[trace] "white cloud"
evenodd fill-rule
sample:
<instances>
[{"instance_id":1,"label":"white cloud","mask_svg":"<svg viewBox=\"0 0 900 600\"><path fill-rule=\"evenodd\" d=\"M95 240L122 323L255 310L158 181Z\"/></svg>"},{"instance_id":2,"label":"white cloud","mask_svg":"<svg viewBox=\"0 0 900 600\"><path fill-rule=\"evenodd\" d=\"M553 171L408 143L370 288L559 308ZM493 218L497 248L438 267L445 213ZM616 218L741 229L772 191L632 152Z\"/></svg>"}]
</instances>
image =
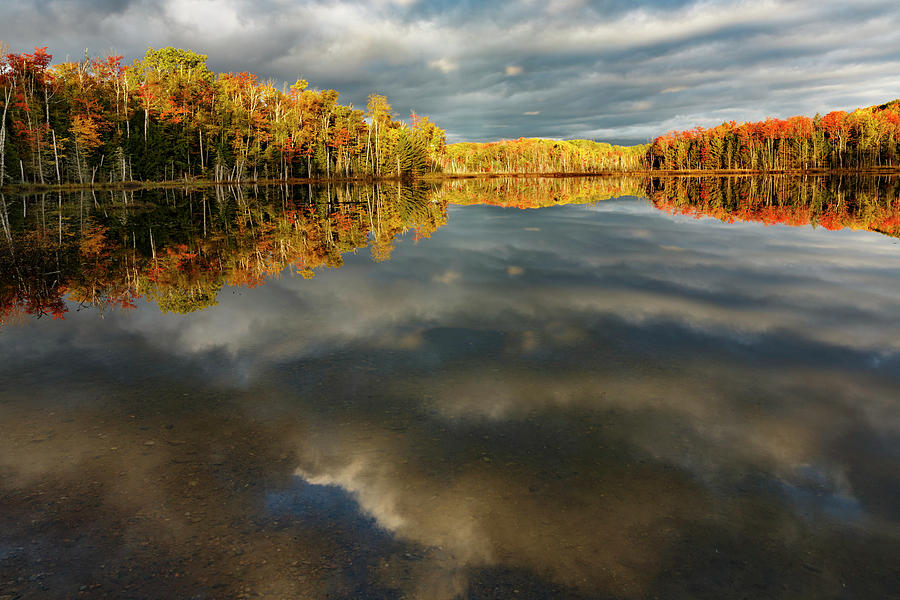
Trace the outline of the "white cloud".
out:
<instances>
[{"instance_id":1,"label":"white cloud","mask_svg":"<svg viewBox=\"0 0 900 600\"><path fill-rule=\"evenodd\" d=\"M235 7L231 2L219 0L169 0L164 9L165 15L177 24L191 30L207 32L213 31L220 36L231 35L241 30L242 24Z\"/></svg>"},{"instance_id":2,"label":"white cloud","mask_svg":"<svg viewBox=\"0 0 900 600\"><path fill-rule=\"evenodd\" d=\"M440 58L428 62L428 66L433 69L446 73L450 73L458 70L459 66L457 62L447 58Z\"/></svg>"}]
</instances>

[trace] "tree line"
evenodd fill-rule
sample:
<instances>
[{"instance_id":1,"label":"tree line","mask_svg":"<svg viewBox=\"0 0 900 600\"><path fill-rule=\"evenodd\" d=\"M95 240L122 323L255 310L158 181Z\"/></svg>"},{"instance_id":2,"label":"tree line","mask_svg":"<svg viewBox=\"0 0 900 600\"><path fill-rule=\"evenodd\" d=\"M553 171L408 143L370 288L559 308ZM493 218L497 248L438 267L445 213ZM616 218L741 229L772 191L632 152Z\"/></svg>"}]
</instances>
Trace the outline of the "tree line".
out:
<instances>
[{"instance_id":1,"label":"tree line","mask_svg":"<svg viewBox=\"0 0 900 600\"><path fill-rule=\"evenodd\" d=\"M364 111L339 103L336 90L311 90L304 79L279 89L249 73L214 73L207 68L205 55L176 48L151 49L131 65L123 65L121 55L51 64L52 57L44 46L31 53L4 53L0 58L0 183L46 184L153 181L200 178L222 181L316 177L414 177L438 168L436 157L444 150L445 133L427 118L413 114L409 125L395 119L386 97L372 94Z\"/></svg>"},{"instance_id":2,"label":"tree line","mask_svg":"<svg viewBox=\"0 0 900 600\"><path fill-rule=\"evenodd\" d=\"M709 129L698 127L685 131L670 132L653 140L646 153L646 166L650 169L685 170L745 170L768 171L791 170L853 170L897 167L900 163L900 99L881 105L858 109L852 112L836 111L813 117L797 116L786 119L769 118L764 121L739 123L731 121Z\"/></svg>"},{"instance_id":3,"label":"tree line","mask_svg":"<svg viewBox=\"0 0 900 600\"><path fill-rule=\"evenodd\" d=\"M643 169L647 145L619 146L588 140L555 140L531 138L485 143L467 142L448 145L438 159L443 172L453 174L490 173L520 174L529 173L588 173L634 171Z\"/></svg>"},{"instance_id":4,"label":"tree line","mask_svg":"<svg viewBox=\"0 0 900 600\"><path fill-rule=\"evenodd\" d=\"M807 171L889 169L900 167L900 99L884 104L850 111L835 111L813 117L797 116L786 119L769 118L759 122L727 122L712 128L697 127L684 131L674 131L658 137L649 144L618 146L587 140L571 140L563 141L525 138L488 143L460 143L448 145L438 161L443 172L457 174L480 173L606 173L668 170L675 171Z\"/></svg>"}]
</instances>

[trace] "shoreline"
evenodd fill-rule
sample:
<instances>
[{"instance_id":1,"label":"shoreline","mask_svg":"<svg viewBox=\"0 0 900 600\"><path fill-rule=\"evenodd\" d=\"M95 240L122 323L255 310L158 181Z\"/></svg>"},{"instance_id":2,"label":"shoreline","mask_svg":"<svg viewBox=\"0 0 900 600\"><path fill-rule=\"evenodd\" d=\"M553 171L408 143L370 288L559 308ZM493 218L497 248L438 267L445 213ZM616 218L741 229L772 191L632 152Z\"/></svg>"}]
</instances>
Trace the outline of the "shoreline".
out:
<instances>
[{"instance_id":1,"label":"shoreline","mask_svg":"<svg viewBox=\"0 0 900 600\"><path fill-rule=\"evenodd\" d=\"M433 173L414 178L402 177L323 177L280 179L263 178L230 180L186 179L159 181L124 181L109 183L21 184L8 184L0 189L0 193L13 193L17 194L86 191L121 191L163 188L206 187L244 185L311 185L351 183L355 184L436 182L458 180L513 178L576 178L599 177L726 177L783 175L804 177L880 175L887 176L900 176L900 165L884 167L871 167L856 169L799 169L765 170L736 169L728 170L661 170L649 169L627 170L609 170L589 172L505 172L461 173Z\"/></svg>"}]
</instances>

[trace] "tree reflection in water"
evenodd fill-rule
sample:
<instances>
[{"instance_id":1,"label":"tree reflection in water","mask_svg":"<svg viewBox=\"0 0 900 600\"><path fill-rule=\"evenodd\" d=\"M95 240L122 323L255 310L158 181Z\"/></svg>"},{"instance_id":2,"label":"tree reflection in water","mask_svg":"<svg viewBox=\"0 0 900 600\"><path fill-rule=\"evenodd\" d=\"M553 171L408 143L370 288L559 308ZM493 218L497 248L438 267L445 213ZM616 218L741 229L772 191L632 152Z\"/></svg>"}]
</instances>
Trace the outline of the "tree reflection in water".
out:
<instances>
[{"instance_id":1,"label":"tree reflection in water","mask_svg":"<svg viewBox=\"0 0 900 600\"><path fill-rule=\"evenodd\" d=\"M319 269L341 267L343 254L368 247L375 262L389 260L396 236L412 231L416 240L426 238L446 223L448 205L488 204L522 209L596 202L620 196L648 196L655 207L668 212L738 222L859 229L900 236L900 180L883 177L846 178L769 176L765 177L671 178L643 180L625 177L550 179L543 178L454 180L433 185L219 187L43 195L2 199L2 223L6 243L0 246L0 324L28 315L63 318L72 305L100 308L135 308L139 298L156 303L164 312L189 313L216 305L218 292L225 286L255 287L286 272L309 278Z\"/></svg>"}]
</instances>

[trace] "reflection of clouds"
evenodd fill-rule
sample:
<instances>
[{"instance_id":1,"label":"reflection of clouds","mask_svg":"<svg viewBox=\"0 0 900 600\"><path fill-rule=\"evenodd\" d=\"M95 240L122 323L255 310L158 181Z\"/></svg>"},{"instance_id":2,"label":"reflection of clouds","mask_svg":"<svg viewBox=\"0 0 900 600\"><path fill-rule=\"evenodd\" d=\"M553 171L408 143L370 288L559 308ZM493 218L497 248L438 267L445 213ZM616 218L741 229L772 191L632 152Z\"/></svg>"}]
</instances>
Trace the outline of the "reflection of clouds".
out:
<instances>
[{"instance_id":1,"label":"reflection of clouds","mask_svg":"<svg viewBox=\"0 0 900 600\"><path fill-rule=\"evenodd\" d=\"M772 375L750 369L740 371L724 362L713 366L721 371L699 379L703 365L685 365L666 369L618 374L598 364L597 373L563 370L548 373L525 371L490 379L479 376L480 369L444 373L444 383L434 390L433 408L449 419L472 419L487 418L504 421L530 418L537 412L575 409L601 413L616 410L637 414L658 414L660 419L678 419L680 434L687 425L709 446L721 446L728 450L718 455L710 454L710 469L714 471L733 463L736 458L747 459L759 464L782 464L788 467L812 461L821 449L818 445L835 421L834 408L791 403L790 382L804 373L793 371ZM678 458L681 440L665 435L648 426L627 433L638 444L660 459ZM774 381L757 386L757 393L768 396L766 401L788 403L773 411L761 411L758 403L749 400L745 403L735 400L734 385L745 386L768 378ZM847 385L837 376L821 385L820 393L835 392ZM851 402L858 398L850 389L841 401ZM629 371L635 368L626 364L619 366Z\"/></svg>"},{"instance_id":2,"label":"reflection of clouds","mask_svg":"<svg viewBox=\"0 0 900 600\"><path fill-rule=\"evenodd\" d=\"M540 246L516 224L535 222L530 214L490 209L454 209L452 224L422 245L400 244L395 260L374 270L363 269L366 259L350 255L343 269L325 272L311 281L284 277L256 290L221 294L221 306L182 319L150 310L114 316L128 332L154 347L198 357L222 347L229 353L215 358L251 380L268 362L297 361L329 353L336 346L368 346L399 351L428 348L421 333L434 323L506 332L505 352L510 360L519 354L579 352L579 345L596 348L608 343L598 320L627 324L629 332L651 334L675 326L710 343L768 353L786 339L802 353L853 351L888 360L879 368L888 369L898 348L898 281L894 272L900 261L888 239L867 233L827 232L746 224L734 226L655 213L645 201L616 200L595 206L558 208L542 212ZM505 418L528 389L508 391L500 381L481 381L476 373L461 372L453 403L441 407L441 411L482 411ZM675 373L668 381L621 389L619 397L638 403L664 389L684 389L684 378ZM573 396L571 382L549 379L530 382L544 400L562 406ZM621 384L638 372L633 365L621 373L605 375L608 381L583 383L585 389ZM494 225L483 216L502 214L507 225ZM455 267L449 269L435 256L453 256ZM726 405L731 395L726 381L719 396ZM774 373L761 371L755 377L771 379ZM777 449L783 442L773 438L766 443ZM676 242L683 252L664 252ZM654 355L653 360L674 361L678 359ZM860 403L871 410L873 398ZM683 408L693 404L681 395ZM480 252L470 251L476 238ZM803 439L802 432L784 438ZM585 218L599 211L600 219Z\"/></svg>"},{"instance_id":3,"label":"reflection of clouds","mask_svg":"<svg viewBox=\"0 0 900 600\"><path fill-rule=\"evenodd\" d=\"M833 232L744 224L733 226L654 213L646 202L618 200L594 206L553 209L541 215L543 232L520 234L521 228L503 226L483 216L498 214L527 223L535 219L526 214L480 209L453 210L457 234L440 231L425 245L400 244L396 258L377 271L363 269L365 257L347 256L348 265L309 281L288 277L268 283L264 292L242 290L240 295L220 294L220 305L190 318L160 318L145 310L128 317L125 326L142 336L190 354L223 347L242 361L317 354L334 342L393 336L392 328L437 321L512 323L512 315L556 317L567 314L573 322L592 314L612 316L650 328L659 322L673 323L725 339L746 341L754 336L780 333L812 342L880 354L898 350L896 251L886 238L865 233ZM498 290L498 270L513 276L508 292ZM452 269L435 257L454 256ZM602 206L601 219L584 218ZM302 318L284 319L287 312L295 312ZM461 268L472 274L461 280Z\"/></svg>"},{"instance_id":4,"label":"reflection of clouds","mask_svg":"<svg viewBox=\"0 0 900 600\"><path fill-rule=\"evenodd\" d=\"M441 283L448 285L455 283L461 279L462 275L457 271L452 270L448 270L441 274L433 276L432 280L436 282Z\"/></svg>"},{"instance_id":5,"label":"reflection of clouds","mask_svg":"<svg viewBox=\"0 0 900 600\"><path fill-rule=\"evenodd\" d=\"M400 538L427 547L420 580L454 595L474 570L501 565L534 570L563 585L630 597L645 597L671 545L696 523L722 521L738 529L755 526L740 506L761 490L770 502L775 497L812 519L835 518L866 529L872 521L887 524L892 513L875 510L891 492L858 494L852 473L870 461L866 453L847 449L835 454L836 441L860 431L876 437L896 433L898 413L889 383L849 381L844 374L790 369L774 372L719 362L708 364L677 363L658 371L619 364L612 368L535 371L496 369L503 360L443 372L437 381L404 382L403 386L430 391L426 407L451 429L436 435L414 427L402 433L387 433L358 418L339 427L325 424L302 443L297 474L313 483L337 485L353 493L363 510ZM486 443L487 453L464 451L478 439L468 439L467 431L490 431L512 447L526 441L517 424L533 430L536 423L552 423L564 415L590 415L536 443L537 456L527 448L504 457L490 454L498 446ZM600 424L605 434L572 457L561 454L559 444L570 445ZM792 527L785 522L780 543L794 545ZM878 477L892 482L900 473L896 467L880 471ZM445 436L453 439L455 460L446 462ZM607 447L631 449L626 456L605 457ZM868 520L855 521L868 510ZM707 494L722 494L713 502Z\"/></svg>"},{"instance_id":6,"label":"reflection of clouds","mask_svg":"<svg viewBox=\"0 0 900 600\"><path fill-rule=\"evenodd\" d=\"M497 566L513 566L544 574L562 585L585 590L601 590L637 598L655 577L660 557L675 534L672 524L683 518L699 516L696 490L663 473L645 469L628 473L617 469L601 479L587 473L569 478L534 479L529 466L513 463L500 464L486 456L473 458L467 463L447 463L444 468L427 467L417 456L417 448L407 446L410 435L375 433L357 423L353 426L318 432L328 442L306 440L300 453L303 461L296 474L313 484L338 485L354 494L363 510L401 539L421 545L427 550L411 584L416 597L451 598L465 591L469 574L475 570ZM633 543L640 538L650 543Z\"/></svg>"},{"instance_id":7,"label":"reflection of clouds","mask_svg":"<svg viewBox=\"0 0 900 600\"><path fill-rule=\"evenodd\" d=\"M389 333L375 341L375 346L379 348L398 350L415 350L421 347L424 342L422 331L415 331L406 333L398 332L397 334Z\"/></svg>"},{"instance_id":8,"label":"reflection of clouds","mask_svg":"<svg viewBox=\"0 0 900 600\"><path fill-rule=\"evenodd\" d=\"M822 302L822 297L811 294L805 297L820 305L772 306L762 299L739 306L723 306L721 298L695 298L636 291L613 291L603 295L568 293L567 309L592 313L602 313L616 315L631 323L653 326L654 322L676 323L688 328L703 331L713 335L745 339L747 335L784 334L838 347L893 353L900 349L900 339L893 329L884 327L883 317L854 311L842 322L818 321L824 312L846 308L848 304L833 296ZM851 290L847 290L845 301L855 294Z\"/></svg>"}]
</instances>

